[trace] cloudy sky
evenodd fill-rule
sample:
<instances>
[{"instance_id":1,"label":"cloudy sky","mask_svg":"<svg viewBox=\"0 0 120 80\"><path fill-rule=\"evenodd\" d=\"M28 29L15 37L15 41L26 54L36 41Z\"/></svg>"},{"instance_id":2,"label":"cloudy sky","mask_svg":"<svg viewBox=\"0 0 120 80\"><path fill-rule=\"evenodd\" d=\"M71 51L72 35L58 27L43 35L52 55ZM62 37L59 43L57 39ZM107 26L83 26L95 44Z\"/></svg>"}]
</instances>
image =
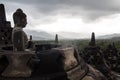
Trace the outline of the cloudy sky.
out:
<instances>
[{"instance_id":1,"label":"cloudy sky","mask_svg":"<svg viewBox=\"0 0 120 80\"><path fill-rule=\"evenodd\" d=\"M85 34L89 33L94 32L97 34L95 35L100 35L116 33L120 33L120 0L1 0L0 3L3 3L5 6L7 16L7 20L11 21L12 22L12 26L14 26L12 16L14 12L15 12L17 8L21 8L27 14L27 18L28 22L26 29L39 31L56 32L73 32Z\"/></svg>"}]
</instances>

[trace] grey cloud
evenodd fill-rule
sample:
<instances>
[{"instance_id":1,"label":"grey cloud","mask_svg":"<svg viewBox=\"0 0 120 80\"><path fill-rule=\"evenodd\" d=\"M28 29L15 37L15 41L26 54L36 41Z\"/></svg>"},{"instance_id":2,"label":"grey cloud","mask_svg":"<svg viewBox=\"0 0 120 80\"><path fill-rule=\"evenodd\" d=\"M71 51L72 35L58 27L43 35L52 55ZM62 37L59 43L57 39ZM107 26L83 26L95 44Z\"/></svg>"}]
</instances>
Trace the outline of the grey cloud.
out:
<instances>
[{"instance_id":1,"label":"grey cloud","mask_svg":"<svg viewBox=\"0 0 120 80\"><path fill-rule=\"evenodd\" d=\"M58 5L63 5L72 7L77 6L82 7L86 9L97 10L113 10L117 8L118 6L115 4L116 0L16 0L18 1L14 0L11 0L11 2L15 2L29 5L34 5L38 7L38 6L46 8L47 6L49 10L51 7L53 9L58 7Z\"/></svg>"},{"instance_id":2,"label":"grey cloud","mask_svg":"<svg viewBox=\"0 0 120 80\"><path fill-rule=\"evenodd\" d=\"M82 19L94 20L99 18L102 17L109 15L116 14L116 13L120 13L120 3L117 2L117 0L9 0L11 1L7 0L1 0L7 3L7 1L10 3L16 4L20 4L28 6L29 6L31 7L26 7L27 11L28 11L29 15L32 15L35 19L39 18L43 19L45 16L45 18L50 16L54 16L60 14L64 15L81 16L84 18ZM25 7L21 6L22 8L26 8ZM49 21L51 20L46 19ZM34 10L35 9L37 10Z\"/></svg>"}]
</instances>

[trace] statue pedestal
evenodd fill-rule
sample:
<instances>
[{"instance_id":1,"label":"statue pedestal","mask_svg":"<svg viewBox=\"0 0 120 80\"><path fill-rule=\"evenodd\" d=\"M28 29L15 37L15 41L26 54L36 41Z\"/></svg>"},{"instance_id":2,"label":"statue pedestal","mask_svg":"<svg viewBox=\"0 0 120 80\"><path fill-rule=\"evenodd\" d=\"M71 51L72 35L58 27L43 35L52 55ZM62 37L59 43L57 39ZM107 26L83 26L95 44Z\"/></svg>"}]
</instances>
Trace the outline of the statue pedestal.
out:
<instances>
[{"instance_id":1,"label":"statue pedestal","mask_svg":"<svg viewBox=\"0 0 120 80\"><path fill-rule=\"evenodd\" d=\"M30 77L31 75L32 70L27 66L27 63L30 58L34 55L34 51L33 53L29 51L23 51L11 52L13 51L10 52L9 51L1 53L6 56L9 62L9 65L8 66L2 74L2 76L7 77Z\"/></svg>"}]
</instances>

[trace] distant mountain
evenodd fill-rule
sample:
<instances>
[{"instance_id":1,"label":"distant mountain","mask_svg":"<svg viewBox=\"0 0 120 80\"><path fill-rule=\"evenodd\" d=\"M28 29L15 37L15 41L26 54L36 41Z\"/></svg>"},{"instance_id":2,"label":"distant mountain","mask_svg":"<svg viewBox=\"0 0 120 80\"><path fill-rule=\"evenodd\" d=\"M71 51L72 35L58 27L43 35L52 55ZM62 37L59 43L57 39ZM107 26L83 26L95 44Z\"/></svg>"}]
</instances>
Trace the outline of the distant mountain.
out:
<instances>
[{"instance_id":1,"label":"distant mountain","mask_svg":"<svg viewBox=\"0 0 120 80\"><path fill-rule=\"evenodd\" d=\"M54 40L55 39L55 35L58 34L58 38L61 39L75 39L88 38L88 34L77 33L73 32L63 32L51 33L43 31L27 30L24 31L26 32L28 36L32 35L33 36L33 40Z\"/></svg>"},{"instance_id":2,"label":"distant mountain","mask_svg":"<svg viewBox=\"0 0 120 80\"><path fill-rule=\"evenodd\" d=\"M83 39L91 37L90 36L90 34L85 33L87 34L83 33L69 32L61 32L51 33L43 31L27 30L24 31L26 32L28 36L32 35L33 36L33 40L54 40L55 38L55 34L58 34L58 38L61 39ZM95 37L98 39L111 39L120 40L120 33L113 33L115 34L111 34Z\"/></svg>"},{"instance_id":3,"label":"distant mountain","mask_svg":"<svg viewBox=\"0 0 120 80\"><path fill-rule=\"evenodd\" d=\"M44 31L38 31L40 32L33 30L25 30L25 31L29 37L31 34L33 36L33 40L54 40L55 36L56 35L53 35Z\"/></svg>"},{"instance_id":4,"label":"distant mountain","mask_svg":"<svg viewBox=\"0 0 120 80\"><path fill-rule=\"evenodd\" d=\"M77 39L88 38L89 34L80 33L72 32L58 32L57 34L60 36L64 37L66 39Z\"/></svg>"},{"instance_id":5,"label":"distant mountain","mask_svg":"<svg viewBox=\"0 0 120 80\"><path fill-rule=\"evenodd\" d=\"M111 39L116 38L120 38L120 34L119 33L116 33L112 34L100 36L96 37L99 39Z\"/></svg>"}]
</instances>

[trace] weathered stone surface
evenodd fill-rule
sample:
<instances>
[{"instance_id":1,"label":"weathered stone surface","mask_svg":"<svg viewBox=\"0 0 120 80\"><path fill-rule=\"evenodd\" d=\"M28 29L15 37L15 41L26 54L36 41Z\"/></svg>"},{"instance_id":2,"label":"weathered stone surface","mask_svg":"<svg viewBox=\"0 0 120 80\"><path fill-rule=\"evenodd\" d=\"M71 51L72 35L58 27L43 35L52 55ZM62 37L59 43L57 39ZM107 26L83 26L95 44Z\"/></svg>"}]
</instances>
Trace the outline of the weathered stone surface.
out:
<instances>
[{"instance_id":1,"label":"weathered stone surface","mask_svg":"<svg viewBox=\"0 0 120 80\"><path fill-rule=\"evenodd\" d=\"M35 72L33 73L37 75L34 76L38 77L36 76L48 76L50 79L55 80L80 80L87 72L87 66L83 66L86 64L85 63L81 61L79 64L79 55L76 55L79 53L76 53L75 49L72 47L59 47L57 48L53 48L49 50L39 51L41 52L37 53L38 58L40 59L40 63L38 64L38 68L36 69L35 67ZM82 65L79 65L80 64Z\"/></svg>"},{"instance_id":2,"label":"weathered stone surface","mask_svg":"<svg viewBox=\"0 0 120 80\"><path fill-rule=\"evenodd\" d=\"M119 52L115 46L114 42L113 44L109 44L108 46L104 51L104 56L106 61L109 66L110 66L111 70L118 72L120 72L120 61L119 63L120 59Z\"/></svg>"},{"instance_id":3,"label":"weathered stone surface","mask_svg":"<svg viewBox=\"0 0 120 80\"><path fill-rule=\"evenodd\" d=\"M67 48L57 48L55 49L54 47L54 50L58 50L61 54L63 58L63 63L65 71L66 70L68 70L76 66L78 63L74 55L75 53L74 52L74 48L73 47L69 47Z\"/></svg>"},{"instance_id":4,"label":"weathered stone surface","mask_svg":"<svg viewBox=\"0 0 120 80\"><path fill-rule=\"evenodd\" d=\"M12 42L11 33L12 35L12 29L10 21L6 21L6 17L4 5L2 4L0 4L0 46L3 46L11 44Z\"/></svg>"},{"instance_id":5,"label":"weathered stone surface","mask_svg":"<svg viewBox=\"0 0 120 80\"><path fill-rule=\"evenodd\" d=\"M36 51L37 52L43 51L46 50L51 50L53 48L60 47L62 45L54 44L37 44L39 45L35 45Z\"/></svg>"},{"instance_id":6,"label":"weathered stone surface","mask_svg":"<svg viewBox=\"0 0 120 80\"><path fill-rule=\"evenodd\" d=\"M5 26L4 22L6 21L5 10L4 5L2 4L0 4L0 27L4 27Z\"/></svg>"},{"instance_id":7,"label":"weathered stone surface","mask_svg":"<svg viewBox=\"0 0 120 80\"><path fill-rule=\"evenodd\" d=\"M29 49L34 50L35 46L33 41L32 40L32 35L30 35L30 38L27 45L27 49Z\"/></svg>"},{"instance_id":8,"label":"weathered stone surface","mask_svg":"<svg viewBox=\"0 0 120 80\"><path fill-rule=\"evenodd\" d=\"M27 64L28 60L35 54L32 52L26 51L14 52L10 51L12 52L8 51L10 52L4 52L0 55L2 55L2 54L6 56L9 62L9 65L8 66L2 74L2 76L7 77L30 77L31 75L32 70L27 66Z\"/></svg>"},{"instance_id":9,"label":"weathered stone surface","mask_svg":"<svg viewBox=\"0 0 120 80\"><path fill-rule=\"evenodd\" d=\"M24 31L20 30L19 31L15 31L15 27L13 30L13 40L14 50L17 51L24 51L26 47L28 39L27 40L27 36Z\"/></svg>"},{"instance_id":10,"label":"weathered stone surface","mask_svg":"<svg viewBox=\"0 0 120 80\"><path fill-rule=\"evenodd\" d=\"M58 43L58 34L56 34L55 37L55 43Z\"/></svg>"},{"instance_id":11,"label":"weathered stone surface","mask_svg":"<svg viewBox=\"0 0 120 80\"><path fill-rule=\"evenodd\" d=\"M89 44L89 46L95 46L96 45L95 38L95 34L96 33L92 32L91 40Z\"/></svg>"},{"instance_id":12,"label":"weathered stone surface","mask_svg":"<svg viewBox=\"0 0 120 80\"><path fill-rule=\"evenodd\" d=\"M112 71L111 73L113 77L114 75L113 80L120 80L120 74L116 72Z\"/></svg>"},{"instance_id":13,"label":"weathered stone surface","mask_svg":"<svg viewBox=\"0 0 120 80\"><path fill-rule=\"evenodd\" d=\"M88 79L99 80L107 80L103 77L100 77L100 72L99 72L95 69L94 68L90 68L79 56L76 50L72 47L60 47L62 48L57 48L48 50L40 51L41 52L37 53L37 57L38 57L40 61L39 62L33 70L33 74L31 76L31 70L25 63L27 62L28 58L26 60L25 57L28 57L29 51L28 53L24 51L18 51L13 55L12 53L14 52L5 52L1 54L8 55L10 55L6 57L8 58L9 56L9 59L7 60L11 61L10 64L2 74L3 77L1 78L0 76L0 79L8 79L6 78L10 77L10 80L22 80L20 79L27 80L27 79L34 80L42 80L46 79L51 80L84 80ZM14 56L15 57L15 56L17 57L13 59ZM33 55L32 53L29 54ZM16 56L17 55L18 55L20 56ZM64 60L67 59L69 60ZM73 62L75 63L70 63ZM64 67L67 66L66 68ZM25 71L27 70L28 70L29 71ZM23 78L18 78L21 77ZM23 57L22 55L23 53ZM22 66L22 70L21 68ZM25 68L23 68L24 66ZM18 72L20 73L17 73ZM28 78L25 78L26 77Z\"/></svg>"},{"instance_id":14,"label":"weathered stone surface","mask_svg":"<svg viewBox=\"0 0 120 80\"><path fill-rule=\"evenodd\" d=\"M100 71L95 68L94 68L90 65L89 64L87 65L89 69L87 75L85 76L90 76L94 78L94 80L107 80L107 79Z\"/></svg>"},{"instance_id":15,"label":"weathered stone surface","mask_svg":"<svg viewBox=\"0 0 120 80\"><path fill-rule=\"evenodd\" d=\"M16 27L20 27L24 28L25 27L27 23L27 21L26 16L27 18L26 14L22 11L23 10L19 8L19 10L18 8L14 14L13 13L13 18L15 26Z\"/></svg>"},{"instance_id":16,"label":"weathered stone surface","mask_svg":"<svg viewBox=\"0 0 120 80\"><path fill-rule=\"evenodd\" d=\"M28 40L27 36L23 30L23 29L26 25L27 23L26 14L24 13L23 12L21 9L17 9L15 13L13 15L14 24L15 24L12 34L12 38L14 47L14 51L24 51L25 50L25 46L26 46Z\"/></svg>"},{"instance_id":17,"label":"weathered stone surface","mask_svg":"<svg viewBox=\"0 0 120 80\"><path fill-rule=\"evenodd\" d=\"M87 76L82 79L83 80L96 80L94 78L90 76Z\"/></svg>"}]
</instances>

